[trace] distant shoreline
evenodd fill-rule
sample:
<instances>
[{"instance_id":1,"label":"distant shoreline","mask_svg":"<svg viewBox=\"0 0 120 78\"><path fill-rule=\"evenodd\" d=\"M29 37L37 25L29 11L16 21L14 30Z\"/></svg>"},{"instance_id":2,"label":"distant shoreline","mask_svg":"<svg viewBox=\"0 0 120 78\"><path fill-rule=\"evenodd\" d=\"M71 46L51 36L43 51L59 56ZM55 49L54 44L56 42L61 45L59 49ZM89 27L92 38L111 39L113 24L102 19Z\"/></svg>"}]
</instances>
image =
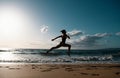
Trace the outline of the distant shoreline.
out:
<instances>
[{"instance_id":1,"label":"distant shoreline","mask_svg":"<svg viewBox=\"0 0 120 78\"><path fill-rule=\"evenodd\" d=\"M32 50L36 49L37 50L47 50L49 49L39 48L7 48L9 49L5 48L7 49L1 48L0 47L0 51L11 50L21 50L19 49L28 50L26 49ZM107 48L95 49L76 49L72 48L71 50L120 50L120 48ZM58 50L66 50L68 49L63 49L59 48L61 49L55 49Z\"/></svg>"}]
</instances>

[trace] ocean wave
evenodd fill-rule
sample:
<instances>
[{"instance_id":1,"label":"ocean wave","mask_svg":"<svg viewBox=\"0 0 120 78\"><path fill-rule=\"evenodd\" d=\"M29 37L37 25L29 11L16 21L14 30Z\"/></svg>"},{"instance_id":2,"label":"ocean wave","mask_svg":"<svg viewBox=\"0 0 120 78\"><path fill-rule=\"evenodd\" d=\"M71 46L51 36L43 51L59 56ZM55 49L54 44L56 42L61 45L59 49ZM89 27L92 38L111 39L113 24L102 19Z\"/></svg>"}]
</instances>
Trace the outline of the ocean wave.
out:
<instances>
[{"instance_id":1,"label":"ocean wave","mask_svg":"<svg viewBox=\"0 0 120 78\"><path fill-rule=\"evenodd\" d=\"M0 52L0 62L7 63L5 62L14 63L89 63L93 62L95 63L112 62L110 63L115 62L119 62L120 64L120 58L118 54L120 53L120 51L115 51L117 50L113 51L109 50L110 51L102 50L71 50L71 57L68 56L66 52L68 51L66 50L56 50L52 51L48 54L47 55L45 54L47 50L35 49L30 50L32 49L23 50L25 49L21 49L19 50L12 50L8 52ZM9 58L6 57L9 56Z\"/></svg>"},{"instance_id":2,"label":"ocean wave","mask_svg":"<svg viewBox=\"0 0 120 78\"><path fill-rule=\"evenodd\" d=\"M28 58L13 60L8 59L10 60L0 60L0 62L6 62L19 63L78 63L82 61L82 62L87 61L93 61L97 62L98 60L98 62L103 61L111 61L112 62L113 61L113 57L111 56L101 56L103 57L97 56L92 57L94 56L83 56L79 57L70 57L72 58L68 57L64 57L50 58L42 58L44 57L40 58Z\"/></svg>"},{"instance_id":3,"label":"ocean wave","mask_svg":"<svg viewBox=\"0 0 120 78\"><path fill-rule=\"evenodd\" d=\"M90 53L86 52L75 52L73 51L69 53L72 55L79 55L90 56L88 55L92 56L91 55L95 56L108 55L116 56L120 56L119 52L115 52L111 53L107 52L109 53L94 52L88 52ZM27 51L23 52L13 52L13 54L21 54L26 55L26 54L39 55L45 55L46 51L40 51L36 52L38 51L30 52L25 52ZM64 51L53 51L47 54L48 55L54 56L59 55L66 55L67 53L67 51L62 52Z\"/></svg>"}]
</instances>

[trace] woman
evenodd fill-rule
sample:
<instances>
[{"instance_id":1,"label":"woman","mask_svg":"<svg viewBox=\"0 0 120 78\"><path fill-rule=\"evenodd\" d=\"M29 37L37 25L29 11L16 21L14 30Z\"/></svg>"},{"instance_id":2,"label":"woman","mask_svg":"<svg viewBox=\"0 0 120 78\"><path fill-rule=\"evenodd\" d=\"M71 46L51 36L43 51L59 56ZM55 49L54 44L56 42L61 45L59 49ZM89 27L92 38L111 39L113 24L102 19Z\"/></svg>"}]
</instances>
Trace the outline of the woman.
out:
<instances>
[{"instance_id":1,"label":"woman","mask_svg":"<svg viewBox=\"0 0 120 78\"><path fill-rule=\"evenodd\" d=\"M57 46L53 47L49 50L46 52L48 53L54 49L62 47L68 47L68 52L67 53L70 57L70 53L71 45L70 44L66 44L66 39L69 38L70 40L70 37L66 34L66 30L61 30L62 33L63 34L51 40L53 41L58 38L62 38L62 40Z\"/></svg>"}]
</instances>

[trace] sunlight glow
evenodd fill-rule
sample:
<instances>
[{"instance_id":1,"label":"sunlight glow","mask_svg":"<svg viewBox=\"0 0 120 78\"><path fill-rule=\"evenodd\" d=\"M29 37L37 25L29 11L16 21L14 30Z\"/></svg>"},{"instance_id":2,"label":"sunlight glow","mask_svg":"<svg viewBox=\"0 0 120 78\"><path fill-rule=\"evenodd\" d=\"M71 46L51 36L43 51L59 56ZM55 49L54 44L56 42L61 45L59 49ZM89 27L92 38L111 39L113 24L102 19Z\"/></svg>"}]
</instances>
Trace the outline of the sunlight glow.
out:
<instances>
[{"instance_id":1,"label":"sunlight glow","mask_svg":"<svg viewBox=\"0 0 120 78\"><path fill-rule=\"evenodd\" d=\"M22 31L24 24L24 15L23 17L22 13L19 13L21 12L15 9L16 8L5 7L4 8L0 8L0 32L1 36L5 37L6 38L12 38L22 35L22 33L21 35Z\"/></svg>"},{"instance_id":2,"label":"sunlight glow","mask_svg":"<svg viewBox=\"0 0 120 78\"><path fill-rule=\"evenodd\" d=\"M34 28L34 26L35 26L32 20L33 17L29 14L29 10L19 6L19 5L6 4L2 4L1 6L0 4L0 48L19 48L28 46L30 45L26 45L30 43L28 42L31 41L35 38L33 36L36 34L34 30L33 32Z\"/></svg>"},{"instance_id":3,"label":"sunlight glow","mask_svg":"<svg viewBox=\"0 0 120 78\"><path fill-rule=\"evenodd\" d=\"M1 52L0 55L0 59L4 60L2 61L7 60L11 60L15 58L13 54L10 52Z\"/></svg>"}]
</instances>

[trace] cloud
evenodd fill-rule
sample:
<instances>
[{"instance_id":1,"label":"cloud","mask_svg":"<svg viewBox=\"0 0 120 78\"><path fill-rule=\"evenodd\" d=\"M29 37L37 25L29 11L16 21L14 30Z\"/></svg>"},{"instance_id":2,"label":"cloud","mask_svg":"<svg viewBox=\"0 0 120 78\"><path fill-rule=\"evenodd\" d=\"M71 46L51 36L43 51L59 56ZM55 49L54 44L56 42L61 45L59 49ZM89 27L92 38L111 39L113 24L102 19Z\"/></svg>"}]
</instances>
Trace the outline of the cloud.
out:
<instances>
[{"instance_id":1,"label":"cloud","mask_svg":"<svg viewBox=\"0 0 120 78\"><path fill-rule=\"evenodd\" d=\"M95 34L95 36L102 37L108 36L112 36L112 34L108 33L99 33Z\"/></svg>"},{"instance_id":2,"label":"cloud","mask_svg":"<svg viewBox=\"0 0 120 78\"><path fill-rule=\"evenodd\" d=\"M48 26L44 25L42 25L41 29L40 27L40 32L43 33L47 32L48 30Z\"/></svg>"},{"instance_id":3,"label":"cloud","mask_svg":"<svg viewBox=\"0 0 120 78\"><path fill-rule=\"evenodd\" d=\"M99 43L100 40L108 36L111 36L111 34L107 33L96 33L98 34L90 35L84 35L79 37L81 38L75 39L74 39L68 42L70 43L75 47L82 47L86 48L91 47L97 47L101 45L101 43Z\"/></svg>"},{"instance_id":4,"label":"cloud","mask_svg":"<svg viewBox=\"0 0 120 78\"><path fill-rule=\"evenodd\" d=\"M120 36L120 32L117 32L116 35L119 36Z\"/></svg>"},{"instance_id":5,"label":"cloud","mask_svg":"<svg viewBox=\"0 0 120 78\"><path fill-rule=\"evenodd\" d=\"M67 35L71 36L75 36L82 35L84 33L82 31L78 30L73 30L67 33L69 34Z\"/></svg>"}]
</instances>

